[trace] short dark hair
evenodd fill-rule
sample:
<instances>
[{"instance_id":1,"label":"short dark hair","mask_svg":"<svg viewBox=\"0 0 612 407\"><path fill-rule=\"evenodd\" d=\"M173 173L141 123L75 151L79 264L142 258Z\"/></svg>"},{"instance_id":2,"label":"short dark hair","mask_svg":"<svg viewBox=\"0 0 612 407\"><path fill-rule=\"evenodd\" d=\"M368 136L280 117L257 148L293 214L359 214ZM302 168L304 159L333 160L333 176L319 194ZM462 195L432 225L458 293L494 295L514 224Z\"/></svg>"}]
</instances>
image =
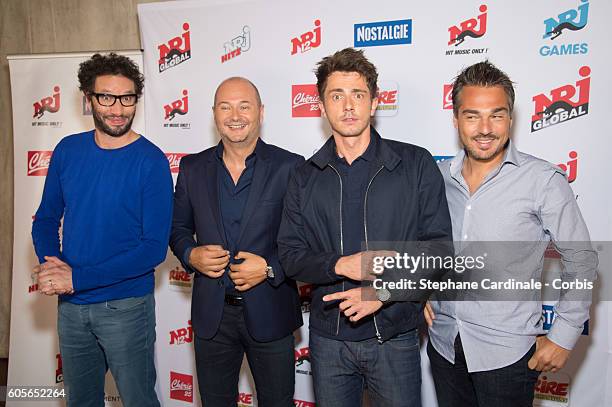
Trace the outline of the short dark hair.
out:
<instances>
[{"instance_id":1,"label":"short dark hair","mask_svg":"<svg viewBox=\"0 0 612 407\"><path fill-rule=\"evenodd\" d=\"M501 86L506 93L510 116L512 114L515 97L513 83L508 76L486 59L485 61L474 64L464 69L455 79L453 85L452 93L453 111L455 116L458 115L460 104L460 94L464 86L492 87Z\"/></svg>"},{"instance_id":2,"label":"short dark hair","mask_svg":"<svg viewBox=\"0 0 612 407\"><path fill-rule=\"evenodd\" d=\"M80 64L78 74L79 84L79 89L86 94L91 94L94 90L95 81L98 76L109 75L121 75L133 81L135 86L135 93L141 97L144 86L144 77L135 62L128 57L114 53L103 55L96 53L88 60Z\"/></svg>"},{"instance_id":3,"label":"short dark hair","mask_svg":"<svg viewBox=\"0 0 612 407\"><path fill-rule=\"evenodd\" d=\"M330 75L335 72L356 72L365 78L372 99L376 97L377 89L377 84L378 74L376 68L364 55L363 50L357 50L353 48L346 48L331 55L323 58L317 65L315 72L317 79L317 88L321 99L323 99L323 95L327 84L327 80Z\"/></svg>"}]
</instances>

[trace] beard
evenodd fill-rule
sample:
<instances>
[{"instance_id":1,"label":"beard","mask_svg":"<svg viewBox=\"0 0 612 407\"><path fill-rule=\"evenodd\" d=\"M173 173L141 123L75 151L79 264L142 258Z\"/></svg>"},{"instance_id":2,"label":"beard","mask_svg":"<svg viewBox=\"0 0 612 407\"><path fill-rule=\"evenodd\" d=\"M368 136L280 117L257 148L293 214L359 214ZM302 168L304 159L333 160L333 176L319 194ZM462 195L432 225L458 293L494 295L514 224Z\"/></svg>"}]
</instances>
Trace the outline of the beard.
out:
<instances>
[{"instance_id":1,"label":"beard","mask_svg":"<svg viewBox=\"0 0 612 407\"><path fill-rule=\"evenodd\" d=\"M119 116L128 119L126 123L122 126L116 126L112 127L108 125L104 122L104 116L101 114L94 108L92 111L95 127L100 130L112 137L116 137L117 138L121 137L131 130L132 123L135 116L135 111L131 116L123 115Z\"/></svg>"},{"instance_id":2,"label":"beard","mask_svg":"<svg viewBox=\"0 0 612 407\"><path fill-rule=\"evenodd\" d=\"M492 148L487 151L483 151L476 148L468 144L464 143L464 148L468 156L473 159L477 161L488 161L490 160L505 150L510 140L507 140L506 142L497 146L497 148ZM489 138L497 142L500 138L498 135L491 133L485 135L481 134L475 138Z\"/></svg>"}]
</instances>

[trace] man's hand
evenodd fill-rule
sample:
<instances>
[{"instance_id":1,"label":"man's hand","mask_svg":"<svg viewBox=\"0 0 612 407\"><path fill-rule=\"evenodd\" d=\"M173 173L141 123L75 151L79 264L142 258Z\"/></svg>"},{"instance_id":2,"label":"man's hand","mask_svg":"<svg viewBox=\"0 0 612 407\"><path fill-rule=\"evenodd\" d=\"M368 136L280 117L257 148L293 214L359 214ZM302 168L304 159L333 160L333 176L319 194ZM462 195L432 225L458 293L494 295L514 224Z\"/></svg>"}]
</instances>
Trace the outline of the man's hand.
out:
<instances>
[{"instance_id":1,"label":"man's hand","mask_svg":"<svg viewBox=\"0 0 612 407\"><path fill-rule=\"evenodd\" d=\"M556 344L545 336L541 336L536 338L536 351L528 363L528 367L533 370L545 372L551 372L555 373L563 367L569 358L570 351Z\"/></svg>"},{"instance_id":2,"label":"man's hand","mask_svg":"<svg viewBox=\"0 0 612 407\"><path fill-rule=\"evenodd\" d=\"M350 321L355 322L377 311L382 307L383 303L378 300L366 300L365 297L370 298L376 298L375 290L371 287L358 287L346 291L325 295L322 300L328 302L328 301L341 300L339 307L342 312L348 317Z\"/></svg>"},{"instance_id":3,"label":"man's hand","mask_svg":"<svg viewBox=\"0 0 612 407\"><path fill-rule=\"evenodd\" d=\"M241 251L236 254L235 259L245 259L241 264L234 264L230 265L230 277L233 281L238 291L245 291L259 284L267 278L266 268L267 264L266 260L259 256L245 251Z\"/></svg>"},{"instance_id":4,"label":"man's hand","mask_svg":"<svg viewBox=\"0 0 612 407\"><path fill-rule=\"evenodd\" d=\"M376 274L373 270L374 262L374 257L394 257L397 253L393 251L365 251L356 253L352 255L340 257L335 266L335 274L357 281L370 280L374 280L376 276L382 274L382 272Z\"/></svg>"},{"instance_id":5,"label":"man's hand","mask_svg":"<svg viewBox=\"0 0 612 407\"><path fill-rule=\"evenodd\" d=\"M433 323L433 321L436 318L430 303L431 302L427 301L424 308L424 317L428 327L432 327Z\"/></svg>"},{"instance_id":6,"label":"man's hand","mask_svg":"<svg viewBox=\"0 0 612 407\"><path fill-rule=\"evenodd\" d=\"M47 295L70 294L74 292L72 281L72 268L66 263L54 256L45 256L44 258L46 262L34 267L34 274L38 280L39 289L42 293Z\"/></svg>"},{"instance_id":7,"label":"man's hand","mask_svg":"<svg viewBox=\"0 0 612 407\"><path fill-rule=\"evenodd\" d=\"M203 274L211 278L218 278L222 276L229 262L229 252L219 245L204 245L193 248L190 254L189 259L190 265Z\"/></svg>"}]
</instances>

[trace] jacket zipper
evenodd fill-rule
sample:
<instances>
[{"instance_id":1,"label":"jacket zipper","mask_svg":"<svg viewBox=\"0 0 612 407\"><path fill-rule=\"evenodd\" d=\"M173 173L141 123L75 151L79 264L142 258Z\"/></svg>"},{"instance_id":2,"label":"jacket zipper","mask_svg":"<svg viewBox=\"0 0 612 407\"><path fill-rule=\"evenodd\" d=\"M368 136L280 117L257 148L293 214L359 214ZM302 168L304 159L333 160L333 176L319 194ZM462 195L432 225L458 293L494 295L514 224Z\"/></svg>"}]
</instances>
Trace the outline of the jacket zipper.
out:
<instances>
[{"instance_id":1,"label":"jacket zipper","mask_svg":"<svg viewBox=\"0 0 612 407\"><path fill-rule=\"evenodd\" d=\"M368 192L371 185L374 179L380 172L384 167L384 165L382 165L370 180L366 189L364 200L364 227L365 245L366 251L369 250L368 242L367 221L367 202ZM374 325L378 342L383 344L383 338L379 331L375 313L373 316Z\"/></svg>"},{"instance_id":2,"label":"jacket zipper","mask_svg":"<svg viewBox=\"0 0 612 407\"><path fill-rule=\"evenodd\" d=\"M343 193L343 185L341 177L338 170L330 164L327 165L333 169L336 173L338 177L340 185L340 196L339 215L340 215L339 219L340 223L340 253L342 257L344 255L343 244L343 219L342 215ZM339 328L341 315L341 311L338 307L338 312L336 332L335 336L339 334ZM346 290L345 289L344 280L342 282L342 291Z\"/></svg>"}]
</instances>

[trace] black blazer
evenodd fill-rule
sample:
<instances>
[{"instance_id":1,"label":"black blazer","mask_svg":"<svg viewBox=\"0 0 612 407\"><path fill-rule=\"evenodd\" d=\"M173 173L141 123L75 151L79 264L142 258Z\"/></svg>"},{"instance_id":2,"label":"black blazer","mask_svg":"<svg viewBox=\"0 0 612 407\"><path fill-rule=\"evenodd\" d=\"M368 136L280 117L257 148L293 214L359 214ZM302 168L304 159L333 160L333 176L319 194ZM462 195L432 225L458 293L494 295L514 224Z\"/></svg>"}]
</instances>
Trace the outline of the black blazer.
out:
<instances>
[{"instance_id":1,"label":"black blazer","mask_svg":"<svg viewBox=\"0 0 612 407\"><path fill-rule=\"evenodd\" d=\"M303 157L266 143L259 139L255 151L257 158L251 188L242 219L237 251L247 251L263 257L273 268L275 275L274 279L269 279L243 293L245 319L248 331L255 340L265 342L279 339L289 334L302 325L302 315L295 281L287 279L278 259L278 250L276 240L283 208L283 201L288 181L296 166L304 162ZM195 273L191 313L192 326L196 335L208 340L216 334L222 317L225 289L221 279L212 279L196 271L182 260L187 248L210 244L217 244L227 247L222 221L218 196L217 173L218 164L215 157L215 146L199 153L182 157L174 196L174 209L170 245L173 252L187 270Z\"/></svg>"}]
</instances>

